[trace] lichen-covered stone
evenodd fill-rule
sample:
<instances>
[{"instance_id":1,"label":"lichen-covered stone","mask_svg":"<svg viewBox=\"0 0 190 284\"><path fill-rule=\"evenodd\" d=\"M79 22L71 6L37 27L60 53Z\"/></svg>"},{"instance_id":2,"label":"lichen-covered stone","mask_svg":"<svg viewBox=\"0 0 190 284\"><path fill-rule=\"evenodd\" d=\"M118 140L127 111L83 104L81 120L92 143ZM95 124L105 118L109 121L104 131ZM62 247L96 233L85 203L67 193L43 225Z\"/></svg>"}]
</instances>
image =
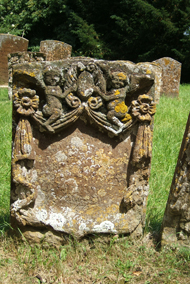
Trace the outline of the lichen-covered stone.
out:
<instances>
[{"instance_id":1,"label":"lichen-covered stone","mask_svg":"<svg viewBox=\"0 0 190 284\"><path fill-rule=\"evenodd\" d=\"M94 233L106 233L142 235L145 222L146 205L148 194L148 183L150 171L152 136L152 119L156 109L154 100L155 88L155 70L152 64L135 64L125 61L105 61L82 57L77 57L59 61L21 64L13 65L13 119L16 126L13 130L13 142L11 205L11 220L12 226L19 226L26 236L30 236L34 233L27 233L27 228L32 228L41 233L46 229L63 234L69 234L78 238Z\"/></svg>"},{"instance_id":2,"label":"lichen-covered stone","mask_svg":"<svg viewBox=\"0 0 190 284\"><path fill-rule=\"evenodd\" d=\"M7 58L8 54L16 52L19 52L26 51L28 47L28 40L24 38L18 36L7 34L0 34L0 85L8 85L8 62Z\"/></svg>"},{"instance_id":3,"label":"lichen-covered stone","mask_svg":"<svg viewBox=\"0 0 190 284\"><path fill-rule=\"evenodd\" d=\"M12 69L13 65L20 63L28 63L37 62L41 62L46 60L46 56L44 53L36 52L29 52L26 51L22 52L10 53L8 56L8 93L9 99L12 99Z\"/></svg>"},{"instance_id":4,"label":"lichen-covered stone","mask_svg":"<svg viewBox=\"0 0 190 284\"><path fill-rule=\"evenodd\" d=\"M46 40L40 42L40 52L45 53L46 55L47 61L51 61L65 59L70 57L71 55L72 50L72 46L63 42L55 40Z\"/></svg>"},{"instance_id":5,"label":"lichen-covered stone","mask_svg":"<svg viewBox=\"0 0 190 284\"><path fill-rule=\"evenodd\" d=\"M162 69L162 83L161 94L165 94L167 96L175 97L179 97L179 90L181 74L181 63L169 57L164 57L154 61L154 63L160 64L160 65Z\"/></svg>"},{"instance_id":6,"label":"lichen-covered stone","mask_svg":"<svg viewBox=\"0 0 190 284\"><path fill-rule=\"evenodd\" d=\"M167 245L179 244L190 247L190 115L189 115L179 155L178 160L173 179L165 212L163 220L162 229L162 246Z\"/></svg>"}]
</instances>

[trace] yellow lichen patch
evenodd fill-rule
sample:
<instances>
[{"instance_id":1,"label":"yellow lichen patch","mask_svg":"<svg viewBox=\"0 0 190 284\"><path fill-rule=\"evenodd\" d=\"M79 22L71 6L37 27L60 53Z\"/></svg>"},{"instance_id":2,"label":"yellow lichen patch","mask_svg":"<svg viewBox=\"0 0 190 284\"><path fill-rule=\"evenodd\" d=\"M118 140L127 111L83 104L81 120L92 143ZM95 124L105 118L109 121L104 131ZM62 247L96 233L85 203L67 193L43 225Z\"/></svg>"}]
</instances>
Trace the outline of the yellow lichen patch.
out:
<instances>
[{"instance_id":1,"label":"yellow lichen patch","mask_svg":"<svg viewBox=\"0 0 190 284\"><path fill-rule=\"evenodd\" d=\"M122 103L118 103L115 107L115 111L117 112L126 113L128 111L128 107L126 106L124 102L120 102Z\"/></svg>"},{"instance_id":2,"label":"yellow lichen patch","mask_svg":"<svg viewBox=\"0 0 190 284\"><path fill-rule=\"evenodd\" d=\"M34 72L30 72L29 74L31 77L35 77L35 73Z\"/></svg>"},{"instance_id":3,"label":"yellow lichen patch","mask_svg":"<svg viewBox=\"0 0 190 284\"><path fill-rule=\"evenodd\" d=\"M152 73L150 69L147 69L146 72L146 74L151 74Z\"/></svg>"},{"instance_id":4,"label":"yellow lichen patch","mask_svg":"<svg viewBox=\"0 0 190 284\"><path fill-rule=\"evenodd\" d=\"M126 80L127 79L127 75L122 72L121 72L117 74L120 80Z\"/></svg>"},{"instance_id":5,"label":"yellow lichen patch","mask_svg":"<svg viewBox=\"0 0 190 284\"><path fill-rule=\"evenodd\" d=\"M125 117L120 121L125 122L126 122L132 119L131 115L127 113L126 115L125 113Z\"/></svg>"},{"instance_id":6,"label":"yellow lichen patch","mask_svg":"<svg viewBox=\"0 0 190 284\"><path fill-rule=\"evenodd\" d=\"M114 93L114 95L119 95L120 93L119 89L118 91L117 89Z\"/></svg>"},{"instance_id":7,"label":"yellow lichen patch","mask_svg":"<svg viewBox=\"0 0 190 284\"><path fill-rule=\"evenodd\" d=\"M109 161L109 156L108 158L105 154L102 158L102 163L106 165L107 165Z\"/></svg>"},{"instance_id":8,"label":"yellow lichen patch","mask_svg":"<svg viewBox=\"0 0 190 284\"><path fill-rule=\"evenodd\" d=\"M164 60L166 65L168 65L170 62L170 60L166 58Z\"/></svg>"}]
</instances>

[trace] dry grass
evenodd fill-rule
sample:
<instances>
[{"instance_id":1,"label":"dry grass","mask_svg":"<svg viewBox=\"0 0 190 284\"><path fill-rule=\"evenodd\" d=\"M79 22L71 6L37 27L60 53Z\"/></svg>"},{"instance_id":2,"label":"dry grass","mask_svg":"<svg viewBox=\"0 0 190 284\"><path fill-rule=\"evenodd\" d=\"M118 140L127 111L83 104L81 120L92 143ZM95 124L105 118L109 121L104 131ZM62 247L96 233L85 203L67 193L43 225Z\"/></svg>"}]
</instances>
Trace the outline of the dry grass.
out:
<instances>
[{"instance_id":1,"label":"dry grass","mask_svg":"<svg viewBox=\"0 0 190 284\"><path fill-rule=\"evenodd\" d=\"M68 283L72 284L79 283L135 283L141 284L176 283L188 283L190 267L190 250L176 248L170 249L165 247L161 252L157 251L153 242L150 238L144 238L143 240L133 241L129 238L106 237L101 239L87 239L80 243L70 241L67 245L56 248L52 248L40 245L32 246L26 243L18 243L14 240L10 238L4 239L0 249L1 254L0 267L0 283L6 284L27 283Z\"/></svg>"}]
</instances>

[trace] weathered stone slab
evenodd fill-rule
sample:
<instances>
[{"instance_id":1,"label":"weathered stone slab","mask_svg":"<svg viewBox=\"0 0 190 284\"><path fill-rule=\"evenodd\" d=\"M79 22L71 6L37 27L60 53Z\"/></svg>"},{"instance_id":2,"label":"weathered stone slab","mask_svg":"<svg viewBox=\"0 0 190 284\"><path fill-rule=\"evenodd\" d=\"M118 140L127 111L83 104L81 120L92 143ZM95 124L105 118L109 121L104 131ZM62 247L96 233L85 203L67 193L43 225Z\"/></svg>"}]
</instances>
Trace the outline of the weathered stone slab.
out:
<instances>
[{"instance_id":1,"label":"weathered stone slab","mask_svg":"<svg viewBox=\"0 0 190 284\"><path fill-rule=\"evenodd\" d=\"M9 53L12 53L22 51L26 51L28 47L28 40L24 38L18 36L7 34L0 34L0 85L8 84L8 61L7 57Z\"/></svg>"},{"instance_id":2,"label":"weathered stone slab","mask_svg":"<svg viewBox=\"0 0 190 284\"><path fill-rule=\"evenodd\" d=\"M181 74L181 63L169 57L164 57L154 61L156 63L160 64L160 65L162 69L162 85L161 94L164 94L168 96L174 97L178 97L179 95L179 90Z\"/></svg>"},{"instance_id":3,"label":"weathered stone slab","mask_svg":"<svg viewBox=\"0 0 190 284\"><path fill-rule=\"evenodd\" d=\"M41 41L40 46L40 52L45 53L46 55L46 59L47 61L51 61L65 59L71 57L72 47L72 46L63 42L55 40L44 40L46 41Z\"/></svg>"},{"instance_id":4,"label":"weathered stone slab","mask_svg":"<svg viewBox=\"0 0 190 284\"><path fill-rule=\"evenodd\" d=\"M32 238L36 229L38 237L43 236L48 229L61 236L68 234L79 238L92 233L109 233L142 235L145 222L146 206L149 188L148 183L150 171L152 136L152 120L156 106L153 100L155 91L155 70L152 64L135 64L124 61L105 61L82 57L58 61L13 65L13 118L15 127L13 133L12 183L11 194L11 220L12 226L18 226L27 238Z\"/></svg>"},{"instance_id":5,"label":"weathered stone slab","mask_svg":"<svg viewBox=\"0 0 190 284\"><path fill-rule=\"evenodd\" d=\"M8 92L9 99L12 99L12 68L14 64L23 63L41 62L46 60L46 56L44 53L36 52L30 52L24 51L26 52L22 52L12 53L8 55Z\"/></svg>"},{"instance_id":6,"label":"weathered stone slab","mask_svg":"<svg viewBox=\"0 0 190 284\"><path fill-rule=\"evenodd\" d=\"M175 171L170 191L163 220L162 229L162 246L166 245L170 245L177 244L190 246L190 115L189 115L181 147L176 168Z\"/></svg>"}]
</instances>

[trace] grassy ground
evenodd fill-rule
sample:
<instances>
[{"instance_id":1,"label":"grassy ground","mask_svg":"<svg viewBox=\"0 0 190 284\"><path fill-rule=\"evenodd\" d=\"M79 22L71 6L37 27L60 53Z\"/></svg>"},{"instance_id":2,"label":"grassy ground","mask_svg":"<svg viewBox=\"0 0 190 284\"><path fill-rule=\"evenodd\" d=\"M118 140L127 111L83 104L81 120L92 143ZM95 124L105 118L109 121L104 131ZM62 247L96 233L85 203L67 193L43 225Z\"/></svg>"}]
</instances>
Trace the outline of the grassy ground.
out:
<instances>
[{"instance_id":1,"label":"grassy ground","mask_svg":"<svg viewBox=\"0 0 190 284\"><path fill-rule=\"evenodd\" d=\"M12 133L11 126L11 110L12 106L10 100L8 100L8 96L7 89L5 88L0 88L0 231L4 230L9 219L9 210L10 188L10 176L11 154L11 137Z\"/></svg>"},{"instance_id":2,"label":"grassy ground","mask_svg":"<svg viewBox=\"0 0 190 284\"><path fill-rule=\"evenodd\" d=\"M18 241L6 235L5 231L8 226L9 206L10 176L11 142L11 104L7 97L7 89L0 89L0 193L0 231L1 235L0 254L0 284L33 283L67 283L71 284L80 283L132 283L143 284L170 283L181 284L190 282L190 250L185 248L176 248L170 249L166 247L160 251L157 249L151 234L159 231L178 155L189 111L190 101L190 85L182 85L180 88L180 98L176 99L161 97L160 103L157 107L157 112L155 116L152 166L150 184L150 192L147 211L146 231L147 235L142 240L134 241L129 238L119 238L114 237L108 238L85 240L81 243L70 241L67 245L56 248L51 248L40 245L31 246L26 242L18 243Z\"/></svg>"},{"instance_id":3,"label":"grassy ground","mask_svg":"<svg viewBox=\"0 0 190 284\"><path fill-rule=\"evenodd\" d=\"M148 230L159 230L162 220L171 184L182 140L190 109L190 85L181 85L179 98L175 98L161 97L159 105L157 107L155 118L153 140L153 154L151 166L150 191L149 200L148 198L147 222Z\"/></svg>"}]
</instances>

